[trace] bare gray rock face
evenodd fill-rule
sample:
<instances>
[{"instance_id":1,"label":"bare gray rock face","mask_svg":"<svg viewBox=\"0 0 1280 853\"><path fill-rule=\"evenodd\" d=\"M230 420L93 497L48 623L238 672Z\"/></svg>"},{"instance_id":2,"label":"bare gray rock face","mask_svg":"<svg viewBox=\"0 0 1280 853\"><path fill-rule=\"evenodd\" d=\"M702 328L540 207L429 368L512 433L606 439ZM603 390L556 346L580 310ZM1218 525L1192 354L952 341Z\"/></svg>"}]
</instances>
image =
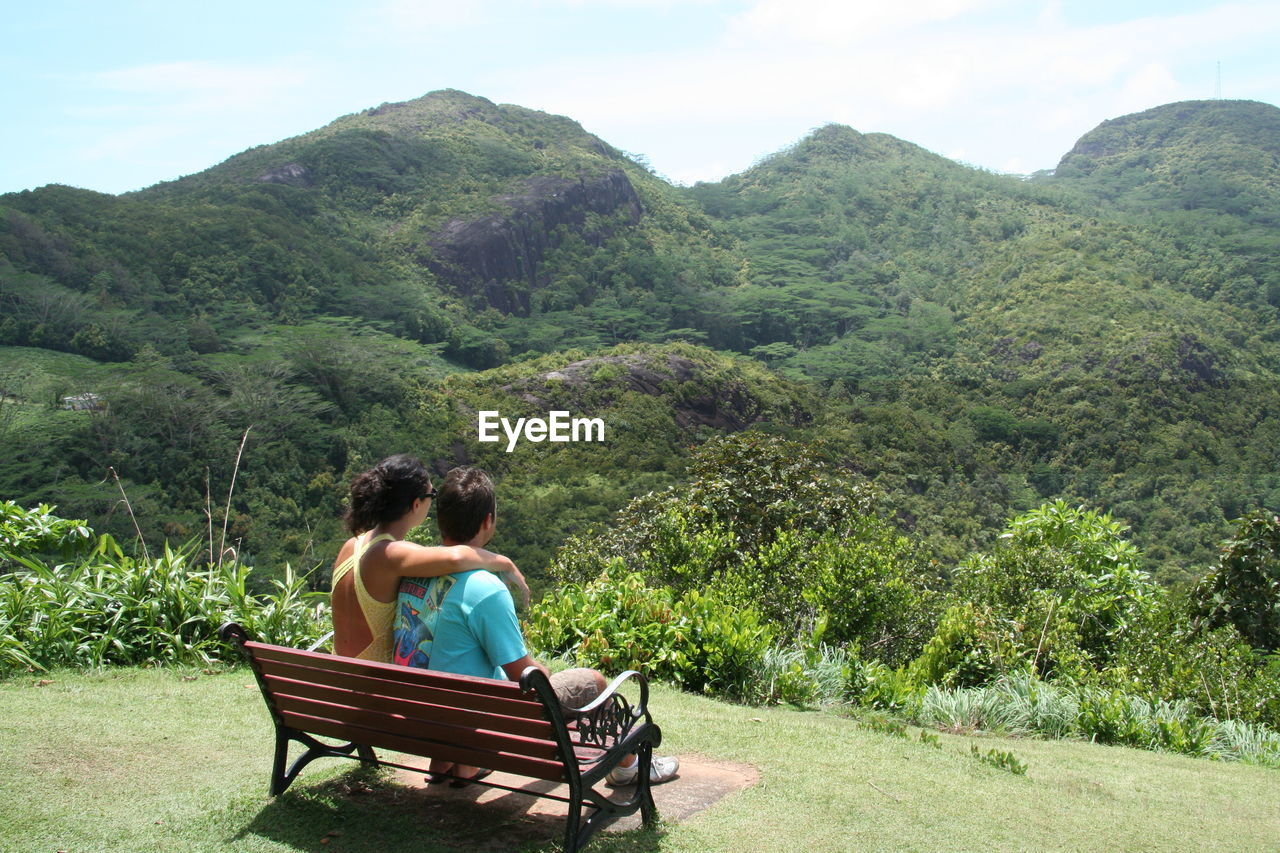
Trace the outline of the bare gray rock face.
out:
<instances>
[{"instance_id":1,"label":"bare gray rock face","mask_svg":"<svg viewBox=\"0 0 1280 853\"><path fill-rule=\"evenodd\" d=\"M590 212L611 217L621 211L624 223L637 224L644 212L639 198L626 173L618 170L576 179L539 175L526 180L524 192L502 195L494 200L505 210L479 219L457 219L446 224L430 242L435 256L426 263L433 273L465 295L482 295L489 305L506 314L528 315L530 308L530 293L548 282L540 269L545 255L559 244L557 229L564 225L593 245L600 245L613 234L582 229Z\"/></svg>"}]
</instances>

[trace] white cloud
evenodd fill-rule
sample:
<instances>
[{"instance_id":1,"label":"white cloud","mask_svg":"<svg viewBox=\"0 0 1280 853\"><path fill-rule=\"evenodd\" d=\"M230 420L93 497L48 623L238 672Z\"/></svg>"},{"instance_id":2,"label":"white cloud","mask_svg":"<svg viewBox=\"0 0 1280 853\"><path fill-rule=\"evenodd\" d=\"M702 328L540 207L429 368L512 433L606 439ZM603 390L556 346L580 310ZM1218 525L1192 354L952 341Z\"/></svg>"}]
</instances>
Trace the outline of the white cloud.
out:
<instances>
[{"instance_id":1,"label":"white cloud","mask_svg":"<svg viewBox=\"0 0 1280 853\"><path fill-rule=\"evenodd\" d=\"M314 76L301 60L292 59L273 63L241 65L193 61L155 64L101 72L91 76L88 81L92 87L129 97L154 99L150 103L163 100L168 107L184 113L199 113L208 111L279 105L281 99L301 95L304 87ZM130 101L117 101L121 108L127 109ZM135 100L139 108L145 108L144 102Z\"/></svg>"},{"instance_id":2,"label":"white cloud","mask_svg":"<svg viewBox=\"0 0 1280 853\"><path fill-rule=\"evenodd\" d=\"M115 163L132 176L146 172L167 177L197 171L248 147L310 129L311 118L299 119L299 113L306 115L319 72L302 58L245 64L192 61L149 64L100 72L83 78L87 92L93 92L92 102L66 110L69 115L91 123L95 130L76 147L76 158L86 163ZM136 184L108 187L112 191L136 188Z\"/></svg>"},{"instance_id":3,"label":"white cloud","mask_svg":"<svg viewBox=\"0 0 1280 853\"><path fill-rule=\"evenodd\" d=\"M846 4L820 0L763 0L737 20L719 46L703 53L661 58L640 91L609 91L610 76L569 98L584 121L598 108L620 120L627 107L635 107L637 121L683 114L745 122L748 115L758 116L758 124L817 124L834 119L863 131L884 131L937 150L962 150L982 165L1022 172L1052 166L1079 136L1105 119L1177 100L1207 96L1205 88L1178 68L1198 54L1207 56L1274 39L1280 29L1280 7L1258 4L1217 6L1202 11L1088 26L1066 24L1052 3L1023 20L1002 9L998 17L987 14L1001 4L984 0L889 4Z\"/></svg>"},{"instance_id":4,"label":"white cloud","mask_svg":"<svg viewBox=\"0 0 1280 853\"><path fill-rule=\"evenodd\" d=\"M457 32L483 24L491 19L496 4L491 0L388 0L374 8L352 15L350 25L359 39L375 39L382 43L400 44L411 43L427 49L453 37Z\"/></svg>"},{"instance_id":5,"label":"white cloud","mask_svg":"<svg viewBox=\"0 0 1280 853\"><path fill-rule=\"evenodd\" d=\"M731 23L732 35L747 40L784 40L831 45L847 45L865 42L922 26L954 20L963 16L1004 4L1009 0L901 0L897 2L851 2L847 0L762 0Z\"/></svg>"},{"instance_id":6,"label":"white cloud","mask_svg":"<svg viewBox=\"0 0 1280 853\"><path fill-rule=\"evenodd\" d=\"M705 7L719 4L724 0L532 0L534 6L563 6L576 9L595 8L648 8L666 11L683 7Z\"/></svg>"}]
</instances>

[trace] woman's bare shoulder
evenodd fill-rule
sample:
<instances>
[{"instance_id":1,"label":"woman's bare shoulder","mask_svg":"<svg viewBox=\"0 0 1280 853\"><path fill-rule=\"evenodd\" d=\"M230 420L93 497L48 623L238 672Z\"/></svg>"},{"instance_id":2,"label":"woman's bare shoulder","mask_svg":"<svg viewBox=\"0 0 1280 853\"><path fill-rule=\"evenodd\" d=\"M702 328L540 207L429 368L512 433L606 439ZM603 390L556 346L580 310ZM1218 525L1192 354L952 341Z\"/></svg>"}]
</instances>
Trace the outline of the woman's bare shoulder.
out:
<instances>
[{"instance_id":1,"label":"woman's bare shoulder","mask_svg":"<svg viewBox=\"0 0 1280 853\"><path fill-rule=\"evenodd\" d=\"M354 552L356 537L351 537L342 545L335 560L335 566L339 565L351 556Z\"/></svg>"}]
</instances>

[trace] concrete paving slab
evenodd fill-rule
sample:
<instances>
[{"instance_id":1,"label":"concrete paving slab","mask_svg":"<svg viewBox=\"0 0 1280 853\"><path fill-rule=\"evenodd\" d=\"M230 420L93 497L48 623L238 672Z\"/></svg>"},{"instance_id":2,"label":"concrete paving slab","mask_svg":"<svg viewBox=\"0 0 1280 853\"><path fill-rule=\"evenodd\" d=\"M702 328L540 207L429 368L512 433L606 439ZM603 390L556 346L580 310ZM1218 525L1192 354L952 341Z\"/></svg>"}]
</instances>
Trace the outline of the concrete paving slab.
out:
<instances>
[{"instance_id":1,"label":"concrete paving slab","mask_svg":"<svg viewBox=\"0 0 1280 853\"><path fill-rule=\"evenodd\" d=\"M424 773L396 770L393 777L411 799L420 800L426 813L446 814L456 820L469 813L491 826L497 818L513 822L520 827L519 835L559 838L568 804L533 796L533 791L568 797L568 787L495 772L486 780L531 792L524 793L473 785L457 790L446 784L426 785ZM696 754L681 754L679 776L665 783L653 786L655 803L663 820L669 822L686 820L737 792L757 783L761 776L753 766L723 761ZM601 831L622 832L641 826L639 813L613 821ZM619 789L624 799L631 789Z\"/></svg>"}]
</instances>

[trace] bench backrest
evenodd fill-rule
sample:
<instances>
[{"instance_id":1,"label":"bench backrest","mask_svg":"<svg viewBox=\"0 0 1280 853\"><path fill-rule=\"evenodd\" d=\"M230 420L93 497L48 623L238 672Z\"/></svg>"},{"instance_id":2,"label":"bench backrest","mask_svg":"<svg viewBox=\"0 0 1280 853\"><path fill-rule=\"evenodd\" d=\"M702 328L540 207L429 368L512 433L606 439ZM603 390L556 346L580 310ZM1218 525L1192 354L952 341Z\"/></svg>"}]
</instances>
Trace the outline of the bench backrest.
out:
<instances>
[{"instance_id":1,"label":"bench backrest","mask_svg":"<svg viewBox=\"0 0 1280 853\"><path fill-rule=\"evenodd\" d=\"M300 731L414 755L445 760L558 782L567 778L547 709L535 694L523 692L516 683L437 672L247 641L243 644L258 677L265 699L278 723Z\"/></svg>"}]
</instances>

